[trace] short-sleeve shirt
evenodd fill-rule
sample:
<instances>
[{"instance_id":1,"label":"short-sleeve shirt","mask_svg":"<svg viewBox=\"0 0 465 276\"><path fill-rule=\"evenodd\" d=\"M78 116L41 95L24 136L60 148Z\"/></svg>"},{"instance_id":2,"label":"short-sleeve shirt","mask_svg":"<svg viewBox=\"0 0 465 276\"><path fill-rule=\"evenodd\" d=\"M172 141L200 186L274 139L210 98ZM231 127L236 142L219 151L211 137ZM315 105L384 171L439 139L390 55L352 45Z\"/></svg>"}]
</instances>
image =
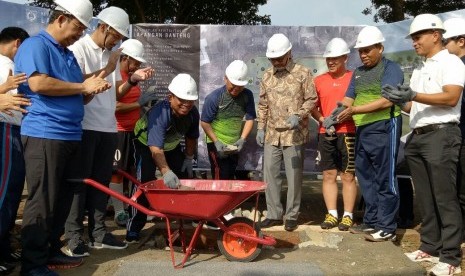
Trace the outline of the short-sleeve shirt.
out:
<instances>
[{"instance_id":1,"label":"short-sleeve shirt","mask_svg":"<svg viewBox=\"0 0 465 276\"><path fill-rule=\"evenodd\" d=\"M347 70L343 76L339 78L335 78L331 76L328 72L318 76L314 78L316 92L318 96L318 100L317 104L323 117L328 117L337 105L337 101L342 101L344 97L352 77L352 71ZM337 133L355 133L355 126L353 120L347 120L347 121L340 123L335 126ZM321 133L325 133L325 128L320 125L319 132Z\"/></svg>"},{"instance_id":2,"label":"short-sleeve shirt","mask_svg":"<svg viewBox=\"0 0 465 276\"><path fill-rule=\"evenodd\" d=\"M368 68L364 66L358 67L354 72L348 89L345 96L354 99L354 106L364 105L379 99L382 98L381 90L384 85L388 84L395 87L404 82L403 72L398 64L390 60L383 57L379 63L376 66ZM400 116L401 111L397 105L393 105L393 106L373 112L353 115L353 119L357 127L360 126L387 119L394 117Z\"/></svg>"},{"instance_id":3,"label":"short-sleeve shirt","mask_svg":"<svg viewBox=\"0 0 465 276\"><path fill-rule=\"evenodd\" d=\"M38 138L79 141L81 140L82 132L81 122L83 118L84 111L83 106L83 97L81 94L68 96L49 96L33 92L27 82L18 86L18 91L31 99L31 105L25 108L29 112L24 115L20 134ZM53 78L68 82L79 83L83 83L83 76L76 59L73 53L66 48L58 44L56 40L45 31L41 31L38 35L28 38L21 44L15 57L15 74L21 73L25 73L28 78L35 73L45 74Z\"/></svg>"},{"instance_id":4,"label":"short-sleeve shirt","mask_svg":"<svg viewBox=\"0 0 465 276\"><path fill-rule=\"evenodd\" d=\"M233 144L240 138L243 119L248 120L253 120L256 118L255 105L252 91L246 88L234 98L227 90L225 85L215 90L206 97L204 103L202 110L201 121L211 124L214 133L220 141L226 144ZM207 143L212 141L210 140L207 135Z\"/></svg>"},{"instance_id":5,"label":"short-sleeve shirt","mask_svg":"<svg viewBox=\"0 0 465 276\"><path fill-rule=\"evenodd\" d=\"M141 108L136 108L126 112L115 112L116 119L117 123L117 131L133 131L136 123L140 116ZM137 86L132 86L126 94L118 100L118 102L125 103L135 103L139 98L141 94L141 90L138 84ZM129 75L121 70L121 74L123 82L128 81Z\"/></svg>"},{"instance_id":6,"label":"short-sleeve shirt","mask_svg":"<svg viewBox=\"0 0 465 276\"><path fill-rule=\"evenodd\" d=\"M199 112L195 105L187 115L178 117L174 115L173 111L172 111L168 100L163 100L155 105L149 112L148 117L147 130L148 134L147 141L147 146L154 146L167 151L173 150L182 141L183 137L193 139L198 139L199 135Z\"/></svg>"},{"instance_id":7,"label":"short-sleeve shirt","mask_svg":"<svg viewBox=\"0 0 465 276\"><path fill-rule=\"evenodd\" d=\"M10 71L10 69L13 74L14 70L14 64L12 60L6 56L0 54L0 84L2 84L6 82ZM11 115L10 115L0 111L0 122L8 123L11 124L20 126L22 118L22 113L18 111L14 110L9 111L13 114ZM13 89L9 91L8 90L7 94L17 94L17 89Z\"/></svg>"},{"instance_id":8,"label":"short-sleeve shirt","mask_svg":"<svg viewBox=\"0 0 465 276\"><path fill-rule=\"evenodd\" d=\"M86 130L91 130L105 132L117 132L115 112L116 108L116 82L121 80L120 68L118 62L115 70L105 78L113 86L105 92L95 95L89 103L84 106L85 112L84 118L82 122L82 128ZM89 74L98 71L106 66L110 57L111 53L109 50L100 48L92 39L90 35L86 35L69 47L74 54L81 68L83 74Z\"/></svg>"},{"instance_id":9,"label":"short-sleeve shirt","mask_svg":"<svg viewBox=\"0 0 465 276\"><path fill-rule=\"evenodd\" d=\"M442 50L430 58L427 58L419 67L413 71L410 82L410 86L413 91L429 94L442 93L444 85L456 85L464 87L465 79L465 66L461 60L456 56L450 53L446 50ZM453 107L445 106L434 106L420 103L413 101L410 113L410 128L417 128L432 124L445 123L458 123L460 119L461 101L458 101L457 105Z\"/></svg>"}]
</instances>

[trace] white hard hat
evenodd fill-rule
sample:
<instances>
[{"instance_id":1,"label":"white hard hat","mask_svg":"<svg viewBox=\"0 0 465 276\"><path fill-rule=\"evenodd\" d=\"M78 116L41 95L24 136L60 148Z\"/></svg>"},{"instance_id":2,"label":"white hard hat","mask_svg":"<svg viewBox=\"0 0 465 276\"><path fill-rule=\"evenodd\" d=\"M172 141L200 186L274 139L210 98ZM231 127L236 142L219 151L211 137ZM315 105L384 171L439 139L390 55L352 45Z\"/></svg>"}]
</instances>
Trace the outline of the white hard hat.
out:
<instances>
[{"instance_id":1,"label":"white hard hat","mask_svg":"<svg viewBox=\"0 0 465 276\"><path fill-rule=\"evenodd\" d=\"M176 76L175 76L171 82L168 87L169 91L179 98L181 99L188 100L197 100L198 98L197 86L195 81L189 74L181 73Z\"/></svg>"},{"instance_id":2,"label":"white hard hat","mask_svg":"<svg viewBox=\"0 0 465 276\"><path fill-rule=\"evenodd\" d=\"M444 20L443 26L446 32L443 34L443 38L446 39L462 35L465 35L465 20L461 18L452 18L445 21Z\"/></svg>"},{"instance_id":3,"label":"white hard hat","mask_svg":"<svg viewBox=\"0 0 465 276\"><path fill-rule=\"evenodd\" d=\"M93 16L93 6L89 0L75 0L71 1L67 0L53 0L57 6L55 10L63 11L68 13L72 15L84 25L88 28Z\"/></svg>"},{"instance_id":4,"label":"white hard hat","mask_svg":"<svg viewBox=\"0 0 465 276\"><path fill-rule=\"evenodd\" d=\"M128 39L123 42L120 47L123 49L122 52L124 54L131 57L132 58L143 63L146 63L146 60L143 58L144 54L144 48L142 43L136 39Z\"/></svg>"},{"instance_id":5,"label":"white hard hat","mask_svg":"<svg viewBox=\"0 0 465 276\"><path fill-rule=\"evenodd\" d=\"M226 76L231 83L237 86L245 86L248 82L247 76L248 70L247 65L241 60L235 60L229 64L225 71Z\"/></svg>"},{"instance_id":6,"label":"white hard hat","mask_svg":"<svg viewBox=\"0 0 465 276\"><path fill-rule=\"evenodd\" d=\"M334 38L327 44L323 57L327 58L328 57L337 57L345 55L351 52L347 44L342 38L336 38L338 37Z\"/></svg>"},{"instance_id":7,"label":"white hard hat","mask_svg":"<svg viewBox=\"0 0 465 276\"><path fill-rule=\"evenodd\" d=\"M123 36L128 37L128 31L130 23L128 14L122 9L118 7L110 6L110 7L103 9L97 16L97 18L105 23L114 29Z\"/></svg>"},{"instance_id":8,"label":"white hard hat","mask_svg":"<svg viewBox=\"0 0 465 276\"><path fill-rule=\"evenodd\" d=\"M385 39L383 35L379 29L377 27L373 26L365 26L360 32L357 38L356 44L355 44L354 48L361 48L377 44L385 41Z\"/></svg>"},{"instance_id":9,"label":"white hard hat","mask_svg":"<svg viewBox=\"0 0 465 276\"><path fill-rule=\"evenodd\" d=\"M289 40L285 35L281 33L277 33L272 36L269 40L267 46L266 57L271 58L275 58L283 56L292 48L292 45Z\"/></svg>"},{"instance_id":10,"label":"white hard hat","mask_svg":"<svg viewBox=\"0 0 465 276\"><path fill-rule=\"evenodd\" d=\"M410 30L408 36L407 34L406 38L410 38L411 35L420 31L427 30L435 29L445 31L442 20L437 16L433 14L420 14L414 18L410 26Z\"/></svg>"}]
</instances>

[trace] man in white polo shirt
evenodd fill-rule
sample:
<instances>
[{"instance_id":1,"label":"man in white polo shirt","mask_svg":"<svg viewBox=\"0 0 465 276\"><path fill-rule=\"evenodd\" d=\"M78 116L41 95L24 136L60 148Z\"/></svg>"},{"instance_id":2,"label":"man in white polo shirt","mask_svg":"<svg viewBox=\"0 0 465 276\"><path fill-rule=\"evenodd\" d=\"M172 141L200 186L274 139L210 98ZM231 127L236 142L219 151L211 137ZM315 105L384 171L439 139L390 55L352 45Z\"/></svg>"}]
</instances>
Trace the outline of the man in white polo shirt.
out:
<instances>
[{"instance_id":1,"label":"man in white polo shirt","mask_svg":"<svg viewBox=\"0 0 465 276\"><path fill-rule=\"evenodd\" d=\"M406 254L409 259L416 262L426 261L437 263L429 272L435 275L452 275L461 273L460 267L462 256L460 245L462 240L462 221L456 186L457 166L461 141L460 129L457 125L460 119L461 99L462 90L465 82L465 67L458 57L449 53L442 45L443 24L439 17L431 14L424 14L416 16L410 27L410 36L417 54L426 60L413 72L410 82L410 86L383 87L383 96L395 103L403 106L405 110L410 110L410 126L413 130L411 135L407 140L405 148L405 155L411 172L417 199L421 201L423 220L421 230L421 242L419 250Z\"/></svg>"}]
</instances>

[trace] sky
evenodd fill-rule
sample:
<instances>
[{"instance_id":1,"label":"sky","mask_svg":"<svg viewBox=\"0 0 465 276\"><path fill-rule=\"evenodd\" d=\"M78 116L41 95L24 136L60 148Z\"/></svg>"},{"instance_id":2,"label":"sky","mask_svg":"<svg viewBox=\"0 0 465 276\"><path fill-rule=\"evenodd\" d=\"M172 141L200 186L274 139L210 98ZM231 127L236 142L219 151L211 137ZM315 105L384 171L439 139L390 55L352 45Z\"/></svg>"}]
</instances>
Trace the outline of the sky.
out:
<instances>
[{"instance_id":1,"label":"sky","mask_svg":"<svg viewBox=\"0 0 465 276\"><path fill-rule=\"evenodd\" d=\"M267 4L259 8L259 15L267 14L271 15L271 21L272 25L289 26L329 26L334 25L338 26L351 25L376 25L370 15L367 16L360 13L366 8L372 5L370 0L268 0ZM7 0L5 1L24 4L27 0Z\"/></svg>"}]
</instances>

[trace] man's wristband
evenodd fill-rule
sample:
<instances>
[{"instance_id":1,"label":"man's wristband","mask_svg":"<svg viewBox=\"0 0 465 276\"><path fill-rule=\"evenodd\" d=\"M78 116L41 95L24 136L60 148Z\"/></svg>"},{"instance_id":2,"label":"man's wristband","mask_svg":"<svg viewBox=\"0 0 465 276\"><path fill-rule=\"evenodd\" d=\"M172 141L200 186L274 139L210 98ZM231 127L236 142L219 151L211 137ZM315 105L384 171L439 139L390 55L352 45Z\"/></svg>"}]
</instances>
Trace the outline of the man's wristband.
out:
<instances>
[{"instance_id":1,"label":"man's wristband","mask_svg":"<svg viewBox=\"0 0 465 276\"><path fill-rule=\"evenodd\" d=\"M131 78L128 78L127 82L129 85L134 86L138 85L138 84L137 80L136 82L131 81Z\"/></svg>"}]
</instances>

